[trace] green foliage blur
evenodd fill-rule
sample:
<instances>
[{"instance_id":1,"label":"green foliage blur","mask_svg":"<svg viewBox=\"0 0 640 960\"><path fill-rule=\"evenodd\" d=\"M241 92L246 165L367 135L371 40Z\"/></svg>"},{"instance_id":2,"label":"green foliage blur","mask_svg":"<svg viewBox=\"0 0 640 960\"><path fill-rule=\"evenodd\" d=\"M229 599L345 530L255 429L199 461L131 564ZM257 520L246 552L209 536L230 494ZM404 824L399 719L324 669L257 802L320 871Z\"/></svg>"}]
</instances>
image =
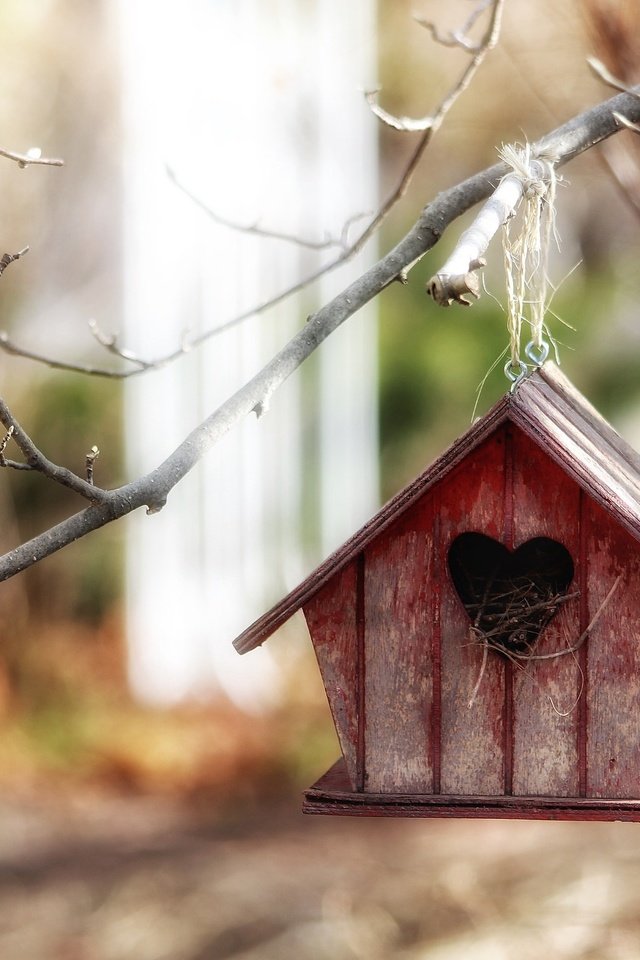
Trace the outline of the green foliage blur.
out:
<instances>
[{"instance_id":1,"label":"green foliage blur","mask_svg":"<svg viewBox=\"0 0 640 960\"><path fill-rule=\"evenodd\" d=\"M120 385L76 374L52 373L34 384L27 407L30 435L40 450L80 475L85 475L85 456L95 444L101 452L94 464L95 483L111 488L122 481L122 390ZM94 538L85 549L83 545L30 570L23 575L32 612L53 617L68 617L96 625L107 615L122 593L122 532L107 527L106 536ZM11 471L8 476L10 495L14 506L16 535L21 543L85 506L75 494L34 472Z\"/></svg>"}]
</instances>

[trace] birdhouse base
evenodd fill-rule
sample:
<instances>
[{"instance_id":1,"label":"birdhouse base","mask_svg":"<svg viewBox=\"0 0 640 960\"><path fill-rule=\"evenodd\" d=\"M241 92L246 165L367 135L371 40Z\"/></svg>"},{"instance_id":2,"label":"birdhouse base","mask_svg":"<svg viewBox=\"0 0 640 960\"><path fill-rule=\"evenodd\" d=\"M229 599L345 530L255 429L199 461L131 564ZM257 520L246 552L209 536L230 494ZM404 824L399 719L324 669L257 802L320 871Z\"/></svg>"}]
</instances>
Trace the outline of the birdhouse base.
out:
<instances>
[{"instance_id":1,"label":"birdhouse base","mask_svg":"<svg viewBox=\"0 0 640 960\"><path fill-rule=\"evenodd\" d=\"M435 818L543 819L548 820L613 821L640 822L640 799L612 799L532 796L528 797L494 796L466 796L411 794L381 794L352 791L345 764L342 758L330 770L305 792L302 811L307 814L374 817Z\"/></svg>"}]
</instances>

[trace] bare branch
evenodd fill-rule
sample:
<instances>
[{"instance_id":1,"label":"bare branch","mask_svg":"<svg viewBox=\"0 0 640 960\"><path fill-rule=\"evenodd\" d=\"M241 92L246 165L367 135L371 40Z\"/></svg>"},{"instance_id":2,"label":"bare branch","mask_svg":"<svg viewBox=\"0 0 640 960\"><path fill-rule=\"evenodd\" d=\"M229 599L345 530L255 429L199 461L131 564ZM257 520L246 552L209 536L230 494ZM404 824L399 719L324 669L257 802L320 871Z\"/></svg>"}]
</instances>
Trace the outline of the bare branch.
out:
<instances>
[{"instance_id":1,"label":"bare branch","mask_svg":"<svg viewBox=\"0 0 640 960\"><path fill-rule=\"evenodd\" d=\"M394 117L377 105L375 91L366 94L367 101L375 114L386 124L398 130L410 132L423 131L429 138L438 129L444 118L457 99L467 88L476 72L487 55L497 44L500 32L502 14L505 0L491 0L493 11L486 31L474 52L474 56L463 72L458 82L439 105L433 115L414 120L406 117ZM419 149L424 150L426 143L420 142ZM484 3L478 15L490 4Z\"/></svg>"},{"instance_id":2,"label":"bare branch","mask_svg":"<svg viewBox=\"0 0 640 960\"><path fill-rule=\"evenodd\" d=\"M14 254L5 253L0 260L0 276L3 274L5 269L12 263L24 256L29 250L29 246L26 247Z\"/></svg>"},{"instance_id":3,"label":"bare branch","mask_svg":"<svg viewBox=\"0 0 640 960\"><path fill-rule=\"evenodd\" d=\"M176 187L184 193L198 208L217 224L232 230L266 239L273 239L286 242L309 249L319 251L334 248L345 250L348 244L345 238L344 228L340 238L327 237L323 240L311 240L289 233L261 227L256 223L247 225L242 224L220 215L189 190L179 179L174 171L168 165L166 168L167 174ZM353 223L355 219L362 219L366 214L359 214L349 219L348 223Z\"/></svg>"},{"instance_id":4,"label":"bare branch","mask_svg":"<svg viewBox=\"0 0 640 960\"><path fill-rule=\"evenodd\" d=\"M30 148L26 154L19 153L0 148L0 156L16 162L20 168L25 168L30 165L39 165L64 166L64 160L57 158L53 158L43 157L40 148Z\"/></svg>"},{"instance_id":5,"label":"bare branch","mask_svg":"<svg viewBox=\"0 0 640 960\"><path fill-rule=\"evenodd\" d=\"M86 455L85 460L86 479L89 484L94 485L94 468L95 462L100 453L99 448L94 444L91 449Z\"/></svg>"},{"instance_id":6,"label":"bare branch","mask_svg":"<svg viewBox=\"0 0 640 960\"><path fill-rule=\"evenodd\" d=\"M637 87L635 88L624 83L613 75L603 63L598 59L594 57L587 57L587 63L594 74L608 86L619 91L627 93L633 96L640 97Z\"/></svg>"},{"instance_id":7,"label":"bare branch","mask_svg":"<svg viewBox=\"0 0 640 960\"><path fill-rule=\"evenodd\" d=\"M441 34L433 22L414 16L414 20L420 25L429 30L434 41L446 47L459 47L468 52L476 52L481 44L470 39L468 34L480 16L490 5L493 0L480 0L476 7L459 30L451 31L447 34Z\"/></svg>"},{"instance_id":8,"label":"bare branch","mask_svg":"<svg viewBox=\"0 0 640 960\"><path fill-rule=\"evenodd\" d=\"M640 125L632 122L619 112L615 112L614 115L615 119L623 126L627 129L637 134L640 134Z\"/></svg>"},{"instance_id":9,"label":"bare branch","mask_svg":"<svg viewBox=\"0 0 640 960\"><path fill-rule=\"evenodd\" d=\"M112 379L123 380L137 376L147 371L160 368L175 361L192 349L249 319L273 308L355 257L379 228L393 207L404 195L430 141L458 97L468 86L484 58L498 41L502 10L505 0L493 0L494 8L489 26L478 50L456 86L447 96L436 110L429 128L425 129L396 186L370 222L350 246L343 247L342 253L285 290L246 310L216 327L212 328L185 342L172 351L156 358L143 358L124 348L119 347L115 336L102 334L94 320L90 322L91 332L102 345L117 357L135 365L132 369L116 370L92 365L55 360L46 354L23 347L13 342L6 331L0 331L0 349L15 356L26 358L53 368ZM346 243L346 232L352 221L348 221L343 231L343 244ZM194 202L200 203L194 196Z\"/></svg>"},{"instance_id":10,"label":"bare branch","mask_svg":"<svg viewBox=\"0 0 640 960\"><path fill-rule=\"evenodd\" d=\"M405 116L396 116L391 114L382 108L377 102L377 98L380 88L364 91L365 98L375 116L386 125L400 131L407 132L419 132L431 129L434 121L432 116L415 119Z\"/></svg>"},{"instance_id":11,"label":"bare branch","mask_svg":"<svg viewBox=\"0 0 640 960\"><path fill-rule=\"evenodd\" d=\"M600 156L604 167L626 202L630 204L636 215L640 216L640 169L636 157L632 156L625 143L618 137L602 145ZM620 120L620 114L616 118Z\"/></svg>"},{"instance_id":12,"label":"bare branch","mask_svg":"<svg viewBox=\"0 0 640 960\"><path fill-rule=\"evenodd\" d=\"M145 505L150 513L161 510L171 490L236 423L253 411L259 412L273 392L344 322L391 283L402 277L438 242L448 225L473 206L488 197L508 168L502 162L486 169L438 195L423 211L414 225L400 242L377 263L346 287L341 293L309 319L307 323L263 369L190 433L166 460L150 473L112 491L99 490L77 476L65 484L93 501L91 506L0 557L0 581L7 579L86 534ZM576 117L532 145L533 154L555 155L560 166L620 130L613 112L621 112L632 122L640 122L640 97L636 96L637 87L631 94L622 94ZM12 426L19 432L15 420L0 401L0 420L8 431ZM59 479L64 470L51 464L39 455L53 479ZM22 434L22 447L28 454L33 452Z\"/></svg>"},{"instance_id":13,"label":"bare branch","mask_svg":"<svg viewBox=\"0 0 640 960\"><path fill-rule=\"evenodd\" d=\"M38 471L48 478L68 488L93 503L103 501L107 496L106 492L94 486L65 468L57 465L44 456L15 418L2 398L0 398L0 421L8 431L2 442L2 454L0 460L0 466ZM25 458L25 463L21 464L11 461L7 461L4 457L4 451L10 439L14 440Z\"/></svg>"}]
</instances>

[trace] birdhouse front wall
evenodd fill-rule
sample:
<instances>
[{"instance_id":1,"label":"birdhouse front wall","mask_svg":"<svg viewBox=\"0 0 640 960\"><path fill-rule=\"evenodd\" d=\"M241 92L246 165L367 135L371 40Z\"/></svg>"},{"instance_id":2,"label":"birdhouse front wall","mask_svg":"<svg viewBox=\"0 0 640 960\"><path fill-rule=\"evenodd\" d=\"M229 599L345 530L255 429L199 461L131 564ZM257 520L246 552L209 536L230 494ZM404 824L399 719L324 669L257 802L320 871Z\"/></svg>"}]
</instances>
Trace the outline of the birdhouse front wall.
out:
<instances>
[{"instance_id":1,"label":"birdhouse front wall","mask_svg":"<svg viewBox=\"0 0 640 960\"><path fill-rule=\"evenodd\" d=\"M426 795L452 798L514 796L640 798L640 574L637 543L542 447L508 421L427 489L326 583L304 608L334 718L352 790L372 794ZM448 554L456 537L473 532L490 537L512 551L540 536L561 544L571 556L573 576L563 601L536 641L531 660L507 656L480 643L449 571ZM574 652L557 655L577 644L589 627L588 636Z\"/></svg>"}]
</instances>

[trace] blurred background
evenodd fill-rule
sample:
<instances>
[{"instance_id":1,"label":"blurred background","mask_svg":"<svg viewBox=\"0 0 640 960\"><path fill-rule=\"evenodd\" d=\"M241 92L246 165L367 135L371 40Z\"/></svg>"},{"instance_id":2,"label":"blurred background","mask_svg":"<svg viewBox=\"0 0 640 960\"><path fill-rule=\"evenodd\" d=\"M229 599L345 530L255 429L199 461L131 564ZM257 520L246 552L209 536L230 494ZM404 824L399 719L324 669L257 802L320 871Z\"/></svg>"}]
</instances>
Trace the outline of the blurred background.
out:
<instances>
[{"instance_id":1,"label":"blurred background","mask_svg":"<svg viewBox=\"0 0 640 960\"><path fill-rule=\"evenodd\" d=\"M640 843L635 825L352 821L299 816L300 793L336 759L338 747L303 621L294 618L264 649L239 659L230 642L469 426L507 389L498 359L507 342L500 250L490 250L485 296L469 310L436 308L423 291L468 221L466 216L411 273L408 285L388 288L372 309L348 322L274 398L268 415L239 427L181 484L158 517L135 516L105 528L1 586L0 598L0 955L4 958L204 960L505 957L636 958L640 948L636 891ZM462 72L469 54L435 43L413 15L436 21L443 34L465 22L476 3L427 0L312 0L191 0L184 4L95 0L5 0L0 9L2 148L65 157L63 168L2 166L2 253L31 248L1 279L2 327L24 349L118 373L132 368L92 338L88 320L144 359L161 357L271 298L335 257L346 220L370 212L393 189L417 140L379 125L361 92L380 84L380 105L399 116L431 113ZM87 376L0 354L4 399L48 457L82 473L85 454L97 444L96 483L116 486L158 464L197 422L251 375L325 301L397 241L435 193L494 162L501 143L534 139L610 94L584 64L593 53L626 82L638 82L640 13L634 0L508 0L500 42L429 147L410 189L358 260L156 371L133 377ZM640 336L637 315L640 146L624 133L563 168L557 204L560 249L552 251L550 275L557 288L549 321L565 372L631 443L640 446ZM75 497L35 476L5 473L0 488L4 551L80 508ZM230 228L219 219L304 238L305 246Z\"/></svg>"}]
</instances>

